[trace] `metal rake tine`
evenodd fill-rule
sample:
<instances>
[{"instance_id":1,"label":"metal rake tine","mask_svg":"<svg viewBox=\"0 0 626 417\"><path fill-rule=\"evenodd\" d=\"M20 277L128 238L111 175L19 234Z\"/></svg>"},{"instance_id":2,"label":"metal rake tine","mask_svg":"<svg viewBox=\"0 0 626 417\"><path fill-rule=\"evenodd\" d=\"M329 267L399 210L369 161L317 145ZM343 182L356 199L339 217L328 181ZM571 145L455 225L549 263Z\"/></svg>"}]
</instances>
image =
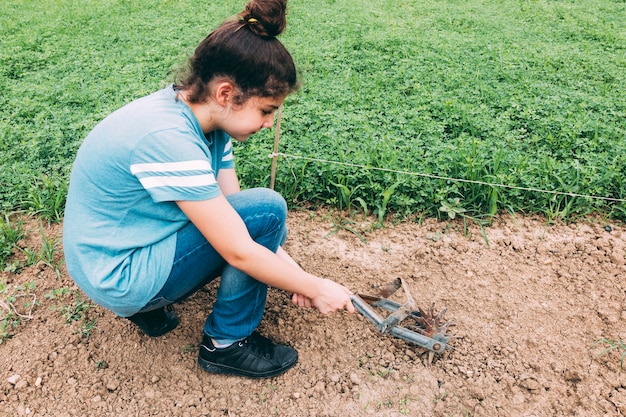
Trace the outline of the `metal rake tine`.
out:
<instances>
[{"instance_id":1,"label":"metal rake tine","mask_svg":"<svg viewBox=\"0 0 626 417\"><path fill-rule=\"evenodd\" d=\"M407 299L407 302L403 305L408 307L412 310L414 305L414 300L411 293L407 283L406 282L406 281L399 278L401 281L401 283Z\"/></svg>"},{"instance_id":2,"label":"metal rake tine","mask_svg":"<svg viewBox=\"0 0 626 417\"><path fill-rule=\"evenodd\" d=\"M391 282L383 286L379 292L379 297L383 298L387 298L389 297L394 293L402 286L402 282L401 278L398 277Z\"/></svg>"}]
</instances>

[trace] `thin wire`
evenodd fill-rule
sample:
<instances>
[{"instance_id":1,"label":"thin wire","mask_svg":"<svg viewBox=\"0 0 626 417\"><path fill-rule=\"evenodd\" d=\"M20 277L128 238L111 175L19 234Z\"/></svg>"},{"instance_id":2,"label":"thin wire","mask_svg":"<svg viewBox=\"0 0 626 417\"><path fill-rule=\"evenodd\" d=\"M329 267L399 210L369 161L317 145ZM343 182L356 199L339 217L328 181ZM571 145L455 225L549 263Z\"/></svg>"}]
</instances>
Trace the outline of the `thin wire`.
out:
<instances>
[{"instance_id":1,"label":"thin wire","mask_svg":"<svg viewBox=\"0 0 626 417\"><path fill-rule=\"evenodd\" d=\"M563 195L573 197L579 197L616 202L626 202L626 199L607 197L594 196L568 192L547 190L531 187L524 187L495 183L442 176L434 174L419 173L408 171L374 167L345 162L334 161L318 158L293 155L279 152L275 152L269 155L270 158L275 158L279 156L295 159L300 159L317 162L352 167L362 169L368 169L407 175L417 176L448 181L469 183L488 186L520 190L525 191L537 192L555 195Z\"/></svg>"}]
</instances>

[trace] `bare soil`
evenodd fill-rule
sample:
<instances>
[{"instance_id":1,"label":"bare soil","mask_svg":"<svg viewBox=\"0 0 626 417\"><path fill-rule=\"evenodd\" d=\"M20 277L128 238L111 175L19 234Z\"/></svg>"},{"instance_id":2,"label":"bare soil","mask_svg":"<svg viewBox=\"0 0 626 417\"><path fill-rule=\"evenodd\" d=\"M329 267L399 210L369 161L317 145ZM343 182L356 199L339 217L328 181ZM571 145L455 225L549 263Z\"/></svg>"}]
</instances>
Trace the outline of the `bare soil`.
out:
<instances>
[{"instance_id":1,"label":"bare soil","mask_svg":"<svg viewBox=\"0 0 626 417\"><path fill-rule=\"evenodd\" d=\"M291 345L300 352L299 364L285 374L271 379L253 380L204 373L196 364L197 346L205 317L210 310L215 291L213 284L174 308L181 318L180 326L160 339L144 336L130 322L96 306L81 309L76 306L77 289L62 267L60 277L45 263L23 269L18 275L2 271L0 277L10 288L34 281L35 288L20 295L14 306L25 316L0 347L0 416L351 416L626 416L626 370L620 369L621 348L602 354L608 346L599 339L626 340L626 232L622 224L607 224L598 219L549 226L543 218L502 216L485 229L486 238L476 224L427 220L420 224L408 222L371 230L371 220L350 224L333 212L295 211L289 217L290 236L285 248L306 270L335 280L360 293L375 294L376 288L399 276L408 282L418 307L448 308L444 317L456 325L450 328L453 350L436 357L430 365L420 348L381 333L360 314L336 313L326 316L290 305L289 294L271 288L261 333ZM33 221L23 247L41 246L40 226ZM60 226L45 227L48 239L60 239ZM18 303L30 300L36 297L36 305L26 310ZM54 290L69 289L69 293L46 298ZM66 324L67 312L76 312L75 321ZM393 294L402 302L403 292Z\"/></svg>"}]
</instances>

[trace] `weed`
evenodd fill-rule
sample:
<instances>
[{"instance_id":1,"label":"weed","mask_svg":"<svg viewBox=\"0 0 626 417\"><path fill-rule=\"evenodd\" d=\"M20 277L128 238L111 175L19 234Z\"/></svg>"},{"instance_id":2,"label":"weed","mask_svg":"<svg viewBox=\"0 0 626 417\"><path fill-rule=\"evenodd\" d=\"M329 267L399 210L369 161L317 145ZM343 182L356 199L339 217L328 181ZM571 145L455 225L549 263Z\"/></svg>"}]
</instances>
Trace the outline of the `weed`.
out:
<instances>
[{"instance_id":1,"label":"weed","mask_svg":"<svg viewBox=\"0 0 626 417\"><path fill-rule=\"evenodd\" d=\"M70 293L70 289L67 287L60 287L62 288L53 289L49 290L44 296L44 298L52 300L64 297Z\"/></svg>"},{"instance_id":2,"label":"weed","mask_svg":"<svg viewBox=\"0 0 626 417\"><path fill-rule=\"evenodd\" d=\"M13 222L7 213L4 218L0 218L0 269L5 270L10 269L15 270L17 266L13 265L7 264L8 259L13 255L13 251L16 247L18 241L22 239L25 235L23 228L23 222L20 220Z\"/></svg>"},{"instance_id":3,"label":"weed","mask_svg":"<svg viewBox=\"0 0 626 417\"><path fill-rule=\"evenodd\" d=\"M378 370L378 376L384 379L386 379L390 377L392 370L392 369L387 367L383 367Z\"/></svg>"},{"instance_id":4,"label":"weed","mask_svg":"<svg viewBox=\"0 0 626 417\"><path fill-rule=\"evenodd\" d=\"M75 302L71 305L62 305L60 310L66 324L78 321L86 321L86 314L89 309L93 307L93 306L88 299L82 296L76 291L75 294Z\"/></svg>"},{"instance_id":5,"label":"weed","mask_svg":"<svg viewBox=\"0 0 626 417\"><path fill-rule=\"evenodd\" d=\"M596 356L602 356L614 350L621 351L620 362L620 369L623 369L624 362L626 359L626 342L619 340L614 340L606 338L601 338L593 344L601 344L605 346L605 349Z\"/></svg>"},{"instance_id":6,"label":"weed","mask_svg":"<svg viewBox=\"0 0 626 417\"><path fill-rule=\"evenodd\" d=\"M457 215L463 218L463 235L466 236L468 235L468 229L467 220L470 219L474 221L478 224L480 228L487 247L489 247L489 242L484 226L488 223L484 221L472 216L466 215L466 209L462 207L461 203L460 198L450 198L446 201L441 201L441 206L439 210L447 214L448 218L452 220L455 219Z\"/></svg>"},{"instance_id":7,"label":"weed","mask_svg":"<svg viewBox=\"0 0 626 417\"><path fill-rule=\"evenodd\" d=\"M56 223L62 222L63 214L68 187L66 181L62 178L43 175L34 179L34 185L30 188L26 200L22 205L33 213L51 222Z\"/></svg>"},{"instance_id":8,"label":"weed","mask_svg":"<svg viewBox=\"0 0 626 417\"><path fill-rule=\"evenodd\" d=\"M409 415L410 411L408 407L410 403L410 399L408 394L405 394L398 402L399 408L399 412L403 415Z\"/></svg>"},{"instance_id":9,"label":"weed","mask_svg":"<svg viewBox=\"0 0 626 417\"><path fill-rule=\"evenodd\" d=\"M442 240L443 234L441 233L437 232L433 234L427 234L425 237L425 238L434 242L438 242L441 238Z\"/></svg>"},{"instance_id":10,"label":"weed","mask_svg":"<svg viewBox=\"0 0 626 417\"><path fill-rule=\"evenodd\" d=\"M13 313L9 311L0 316L0 345L7 339L11 338L13 334L12 335L11 329L19 325L19 319L16 319Z\"/></svg>"},{"instance_id":11,"label":"weed","mask_svg":"<svg viewBox=\"0 0 626 417\"><path fill-rule=\"evenodd\" d=\"M466 209L462 207L460 202L460 198L450 198L446 201L442 201L439 210L447 214L450 219L455 219L456 215L461 215L466 212Z\"/></svg>"},{"instance_id":12,"label":"weed","mask_svg":"<svg viewBox=\"0 0 626 417\"><path fill-rule=\"evenodd\" d=\"M384 408L392 408L394 404L393 400L391 399L387 399L379 401L374 408L378 411L382 410Z\"/></svg>"},{"instance_id":13,"label":"weed","mask_svg":"<svg viewBox=\"0 0 626 417\"><path fill-rule=\"evenodd\" d=\"M368 212L367 205L363 199L359 197L353 197L356 191L364 185L362 184L358 185L352 189L348 188L348 186L343 183L337 183L332 181L328 181L334 186L337 187L339 196L338 201L338 206L339 210L343 210L345 208L346 212L350 212L354 201L358 202L363 210L364 216L367 216ZM348 182L345 179L341 182Z\"/></svg>"},{"instance_id":14,"label":"weed","mask_svg":"<svg viewBox=\"0 0 626 417\"><path fill-rule=\"evenodd\" d=\"M82 323L78 332L81 336L83 339L88 340L90 336L92 330L96 328L96 320L95 318L91 319L88 319L84 318Z\"/></svg>"},{"instance_id":15,"label":"weed","mask_svg":"<svg viewBox=\"0 0 626 417\"><path fill-rule=\"evenodd\" d=\"M363 243L367 243L366 239L362 235L353 225L355 224L353 221L344 217L338 216L333 219L332 226L332 230L329 235L335 234L339 232L339 230L344 230L348 231L358 237Z\"/></svg>"},{"instance_id":16,"label":"weed","mask_svg":"<svg viewBox=\"0 0 626 417\"><path fill-rule=\"evenodd\" d=\"M382 199L381 203L378 207L378 223L379 227L382 227L384 219L387 213L387 208L393 194L395 190L402 182L398 181L383 191L382 195Z\"/></svg>"},{"instance_id":17,"label":"weed","mask_svg":"<svg viewBox=\"0 0 626 417\"><path fill-rule=\"evenodd\" d=\"M183 353L192 353L197 351L197 346L194 344L185 344L187 345L183 345L182 348Z\"/></svg>"},{"instance_id":18,"label":"weed","mask_svg":"<svg viewBox=\"0 0 626 417\"><path fill-rule=\"evenodd\" d=\"M434 402L437 403L440 401L445 401L448 395L448 393L444 391L444 392L441 393L436 395L434 399Z\"/></svg>"},{"instance_id":19,"label":"weed","mask_svg":"<svg viewBox=\"0 0 626 417\"><path fill-rule=\"evenodd\" d=\"M22 249L22 251L25 257L25 265L28 266L35 265L39 261L40 257L39 253L34 249L30 247L27 247Z\"/></svg>"},{"instance_id":20,"label":"weed","mask_svg":"<svg viewBox=\"0 0 626 417\"><path fill-rule=\"evenodd\" d=\"M57 277L61 276L60 266L64 260L62 256L57 257L58 254L59 238L49 238L45 232L42 224L40 223L41 246L38 250L30 247L22 249L26 259L25 261L26 265L34 265L40 262L49 267L56 273Z\"/></svg>"},{"instance_id":21,"label":"weed","mask_svg":"<svg viewBox=\"0 0 626 417\"><path fill-rule=\"evenodd\" d=\"M57 238L52 239L48 237L43 229L43 226L40 225L40 229L42 240L42 247L41 245L39 260L43 262L46 265L53 269L59 278L61 274L60 269L60 265L63 261L63 256L59 257L60 261L57 261L58 248L59 244L59 239Z\"/></svg>"},{"instance_id":22,"label":"weed","mask_svg":"<svg viewBox=\"0 0 626 417\"><path fill-rule=\"evenodd\" d=\"M22 319L28 320L32 319L32 312L38 303L34 291L36 284L33 282L27 282L23 284L11 286L4 281L0 281L0 344L13 335L12 330L20 324Z\"/></svg>"},{"instance_id":23,"label":"weed","mask_svg":"<svg viewBox=\"0 0 626 417\"><path fill-rule=\"evenodd\" d=\"M92 331L96 328L96 319L87 317L89 310L94 307L88 299L81 295L78 291L74 291L74 301L66 305L65 300L70 296L71 292L66 286L61 288L54 289L45 294L44 297L51 300L59 300L60 304L53 304L49 309L53 311L59 311L63 319L65 324L71 324L75 322L79 322L79 328L76 332L84 338L88 340Z\"/></svg>"}]
</instances>

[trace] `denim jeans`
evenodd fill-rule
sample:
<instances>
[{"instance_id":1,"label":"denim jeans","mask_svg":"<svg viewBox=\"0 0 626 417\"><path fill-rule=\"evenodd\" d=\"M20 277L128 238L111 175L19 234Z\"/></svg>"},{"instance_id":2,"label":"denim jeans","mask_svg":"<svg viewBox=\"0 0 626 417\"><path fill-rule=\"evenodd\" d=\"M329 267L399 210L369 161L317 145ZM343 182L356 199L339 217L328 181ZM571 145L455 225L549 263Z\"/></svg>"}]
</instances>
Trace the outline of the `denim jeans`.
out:
<instances>
[{"instance_id":1,"label":"denim jeans","mask_svg":"<svg viewBox=\"0 0 626 417\"><path fill-rule=\"evenodd\" d=\"M214 279L222 276L212 311L205 322L204 332L220 343L226 343L242 339L250 335L259 324L263 316L267 292L267 285L249 276L226 263L193 224L189 223L178 232L176 251L172 270L165 285L153 299L140 311L145 312L185 299ZM229 202L243 220L253 240L274 252L284 243L287 233L286 223L287 209L285 200L274 191L262 187L243 191L227 196ZM232 236L223 236L224 240Z\"/></svg>"}]
</instances>

